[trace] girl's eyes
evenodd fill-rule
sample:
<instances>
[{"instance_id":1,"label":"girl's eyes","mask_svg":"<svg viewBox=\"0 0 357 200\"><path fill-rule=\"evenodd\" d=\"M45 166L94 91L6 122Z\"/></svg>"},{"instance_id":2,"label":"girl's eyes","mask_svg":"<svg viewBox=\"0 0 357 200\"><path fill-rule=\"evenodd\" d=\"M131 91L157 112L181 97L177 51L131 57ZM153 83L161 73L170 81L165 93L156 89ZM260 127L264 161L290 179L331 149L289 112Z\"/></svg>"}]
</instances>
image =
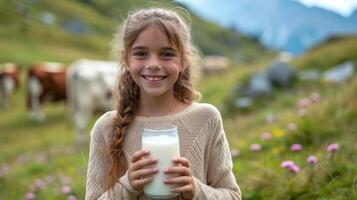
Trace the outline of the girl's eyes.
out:
<instances>
[{"instance_id":1,"label":"girl's eyes","mask_svg":"<svg viewBox=\"0 0 357 200\"><path fill-rule=\"evenodd\" d=\"M161 55L162 58L165 59L170 59L177 56L176 55L175 53L170 51L165 51L167 52L163 52Z\"/></svg>"},{"instance_id":2,"label":"girl's eyes","mask_svg":"<svg viewBox=\"0 0 357 200\"><path fill-rule=\"evenodd\" d=\"M143 51L136 51L138 52L134 52L133 55L134 56L138 58L138 59L142 59L146 57L147 55L147 53Z\"/></svg>"},{"instance_id":3,"label":"girl's eyes","mask_svg":"<svg viewBox=\"0 0 357 200\"><path fill-rule=\"evenodd\" d=\"M172 59L170 58L176 57L176 53L171 51L165 51L161 53L160 56L162 59L167 60ZM148 55L149 54L145 51L135 51L137 52L133 52L133 56L137 58L138 59L145 59Z\"/></svg>"}]
</instances>

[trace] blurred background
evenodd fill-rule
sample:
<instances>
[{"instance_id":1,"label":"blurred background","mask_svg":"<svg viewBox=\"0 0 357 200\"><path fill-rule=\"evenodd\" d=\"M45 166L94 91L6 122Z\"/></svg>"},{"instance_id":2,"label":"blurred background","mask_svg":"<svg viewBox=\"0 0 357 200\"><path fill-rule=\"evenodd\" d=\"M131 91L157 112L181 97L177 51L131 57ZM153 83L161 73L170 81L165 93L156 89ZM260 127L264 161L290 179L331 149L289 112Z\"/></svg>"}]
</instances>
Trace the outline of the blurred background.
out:
<instances>
[{"instance_id":1,"label":"blurred background","mask_svg":"<svg viewBox=\"0 0 357 200\"><path fill-rule=\"evenodd\" d=\"M113 86L113 73L99 72L83 74L75 74L74 65L101 65L109 67L114 64L107 62L111 48L112 35L129 10L155 5L160 6L174 5L186 8L191 14L193 40L202 53L203 61L200 67L202 74L197 83L197 88L202 94L201 102L208 102L217 106L221 111L234 162L234 173L242 191L243 199L328 199L341 200L357 198L357 79L355 70L357 62L357 0L332 1L318 0L181 0L177 1L113 0L0 0L0 199L9 200L26 199L67 200L84 199L90 130L97 118L106 110L111 110L111 90ZM76 85L72 77L80 77L82 85ZM68 90L75 88L74 92L69 100ZM103 60L96 64L93 60ZM67 87L72 79L71 87Z\"/></svg>"}]
</instances>

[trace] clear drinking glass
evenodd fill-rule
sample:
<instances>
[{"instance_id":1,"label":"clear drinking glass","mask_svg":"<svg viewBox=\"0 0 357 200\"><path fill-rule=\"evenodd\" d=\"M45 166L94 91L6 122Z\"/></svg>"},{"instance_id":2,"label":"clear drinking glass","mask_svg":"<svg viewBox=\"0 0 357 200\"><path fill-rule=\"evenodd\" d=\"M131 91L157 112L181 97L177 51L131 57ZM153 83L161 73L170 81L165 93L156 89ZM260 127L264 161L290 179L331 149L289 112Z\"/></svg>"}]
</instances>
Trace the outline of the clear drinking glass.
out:
<instances>
[{"instance_id":1,"label":"clear drinking glass","mask_svg":"<svg viewBox=\"0 0 357 200\"><path fill-rule=\"evenodd\" d=\"M142 134L142 149L150 150L150 156L154 158L159 159L156 166L160 171L154 175L152 183L147 184L144 188L144 192L147 196L151 198L162 199L170 198L178 195L177 193L173 193L170 191L171 187L163 182L167 176L163 170L168 167L172 165L172 158L180 156L179 139L178 134L178 130L176 126L171 126L170 128L154 129L148 129L144 128Z\"/></svg>"}]
</instances>

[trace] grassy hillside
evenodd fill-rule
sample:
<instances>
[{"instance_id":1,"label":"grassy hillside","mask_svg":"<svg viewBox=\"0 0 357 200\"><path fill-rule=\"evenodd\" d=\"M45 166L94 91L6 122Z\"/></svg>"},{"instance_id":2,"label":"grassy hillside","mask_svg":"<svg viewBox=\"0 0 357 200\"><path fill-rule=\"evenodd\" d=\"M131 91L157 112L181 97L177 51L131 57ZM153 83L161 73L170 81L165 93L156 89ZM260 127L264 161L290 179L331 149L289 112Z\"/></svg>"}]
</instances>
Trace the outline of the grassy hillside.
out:
<instances>
[{"instance_id":1,"label":"grassy hillside","mask_svg":"<svg viewBox=\"0 0 357 200\"><path fill-rule=\"evenodd\" d=\"M39 1L29 1L21 0L17 1L5 0L0 0L0 63L7 62L13 62L18 63L24 66L34 62L46 60L63 62L68 63L75 59L84 57L96 59L107 59L110 49L110 44L112 36L117 26L126 15L129 10L155 5L171 6L175 6L174 2L166 1L158 1L149 3L143 0L127 1L104 0L104 1L95 0L89 1L72 0L54 1L47 0ZM193 34L194 40L198 45L202 52L206 54L216 54L225 55L230 57L237 61L251 61L270 53L260 46L257 41L251 40L231 30L224 29L216 24L206 22L192 14L193 28ZM70 33L64 29L64 25L74 21L88 30L80 34Z\"/></svg>"},{"instance_id":2,"label":"grassy hillside","mask_svg":"<svg viewBox=\"0 0 357 200\"><path fill-rule=\"evenodd\" d=\"M243 193L243 199L253 200L264 199L270 200L301 199L331 199L336 200L357 199L356 175L357 171L357 136L357 79L356 75L343 85L330 85L326 83L297 83L293 88L275 92L274 97L248 113L234 116L223 116L225 129L231 148L239 150L240 154L234 158L234 173ZM78 199L84 199L85 191L85 182L88 153L89 135L87 135L87 145L79 147L74 144L74 129L70 119L66 119L66 109L63 103L45 104L44 111L48 120L42 124L28 120L25 107L25 89L23 85L16 93L10 106L0 110L0 199L24 199L26 195L35 195L36 199L53 200L62 200L74 195ZM104 31L86 36L69 35L57 25L49 28L37 20L25 20L13 11L14 1L0 1L1 16L0 21L0 62L6 61L10 58L25 65L34 61L46 59L65 62L69 62L77 57L106 58L109 45L106 30L114 27L96 21L117 14L113 13L102 14L110 1L98 1L87 3L76 1L55 1L50 5L43 3L42 7L33 7L32 13L42 12L44 8L63 9L58 11L61 17L66 18L66 12L74 7L78 7L77 13L95 13L92 26ZM250 64L241 64L229 69L226 73L204 77L198 82L198 89L203 94L202 101L212 103L222 110L226 98L237 81L246 78L248 74L261 70L269 64L269 60L261 60ZM326 42L292 62L297 69L314 68L325 70L342 61L352 60L357 67L356 57L357 40L354 36ZM291 160L299 167L299 171L291 172L281 167L281 162ZM317 94L321 97L303 108L296 106L301 99L310 99ZM333 153L327 151L327 146L334 143L339 144L339 149ZM315 155L318 162L314 165L306 163L309 155ZM302 150L293 152L290 148L294 144L302 144ZM98 116L94 116L86 129L89 131ZM93 9L93 3L103 3L103 8ZM301 115L301 109L305 109L305 115Z\"/></svg>"}]
</instances>

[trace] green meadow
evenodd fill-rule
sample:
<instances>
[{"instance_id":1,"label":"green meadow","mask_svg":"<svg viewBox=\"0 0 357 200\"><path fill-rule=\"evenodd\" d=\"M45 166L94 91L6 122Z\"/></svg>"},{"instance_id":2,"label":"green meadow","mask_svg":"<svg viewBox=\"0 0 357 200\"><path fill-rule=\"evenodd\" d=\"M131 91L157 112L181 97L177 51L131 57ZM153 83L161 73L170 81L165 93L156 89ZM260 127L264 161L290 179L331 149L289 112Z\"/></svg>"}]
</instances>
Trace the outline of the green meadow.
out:
<instances>
[{"instance_id":1,"label":"green meadow","mask_svg":"<svg viewBox=\"0 0 357 200\"><path fill-rule=\"evenodd\" d=\"M233 87L240 81L246 80L250 74L264 70L273 60L273 54L245 38L241 48L248 50L244 53L244 59L233 63L228 70L220 74L203 75L197 82L197 88L202 94L201 102L207 102L215 105L222 113L225 131L234 157L234 174L242 191L243 199L250 200L336 200L357 199L357 76L355 75L345 83L337 85L322 81L310 82L296 82L289 89L274 89L272 97L259 99L251 110L244 112L227 110ZM11 61L20 64L22 71L21 87L15 93L9 106L0 108L0 199L13 200L30 198L47 200L84 199L89 142L89 132L99 114L93 117L87 127L86 144L82 146L75 145L74 126L64 103L45 103L43 108L47 119L43 124L28 119L25 105L26 91L26 70L29 64L44 60L62 62L67 64L78 58L106 59L110 46L110 35L113 31L114 11L103 14L103 10L115 6L104 3L110 1L93 1L98 7L97 11L90 6L85 6L77 1L46 1L30 10L34 17L44 9L60 13L59 21L67 18L72 10L88 17L98 34L91 34L85 37L67 34L57 25L49 28L37 21L27 21L11 12L13 1L4 1L0 2L1 17L0 36L0 63ZM357 67L357 36L339 38L325 42L295 59L290 63L298 70L314 68L323 71L350 59ZM201 22L194 17L193 22L201 24L195 27L211 31L196 42L204 53L231 53L230 57L236 61L234 52L238 48L227 45L218 45L214 38L223 34L235 41L237 36L208 22ZM284 161L293 161L295 168L289 170L281 166ZM291 151L293 144L299 145L299 150ZM135 5L128 3L122 11ZM314 156L315 160L308 162L308 156ZM308 102L302 106L300 102Z\"/></svg>"}]
</instances>

